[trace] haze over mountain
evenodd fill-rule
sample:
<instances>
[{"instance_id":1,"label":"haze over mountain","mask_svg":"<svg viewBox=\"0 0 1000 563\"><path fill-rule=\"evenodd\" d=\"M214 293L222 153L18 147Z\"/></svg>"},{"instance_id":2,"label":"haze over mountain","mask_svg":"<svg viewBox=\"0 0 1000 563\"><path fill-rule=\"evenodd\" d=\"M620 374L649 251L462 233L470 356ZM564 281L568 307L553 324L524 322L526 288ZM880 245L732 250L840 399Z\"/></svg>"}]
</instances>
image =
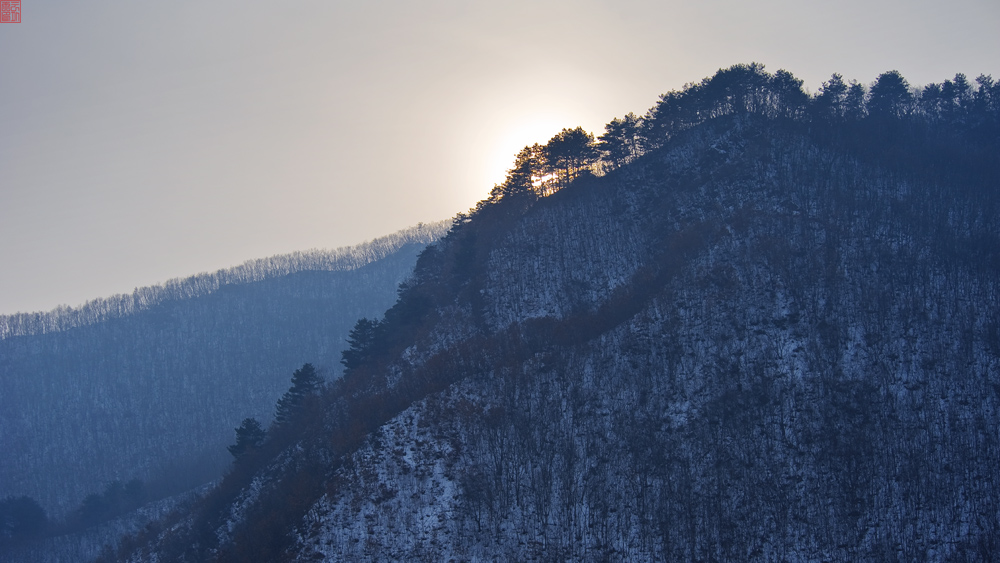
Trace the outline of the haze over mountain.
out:
<instances>
[{"instance_id":1,"label":"haze over mountain","mask_svg":"<svg viewBox=\"0 0 1000 563\"><path fill-rule=\"evenodd\" d=\"M431 1L299 0L294 4L257 0L134 2L126 0L22 0L23 22L0 27L0 314L51 309L162 282L168 278L317 246L344 247L416 224L453 216L486 196L494 183L502 182L513 154L524 145L545 141L561 128L579 126L598 132L610 116L644 112L654 95L738 61L765 60L773 69L790 67L813 93L833 71L867 82L889 67L898 69L913 83L922 84L961 72L1000 75L1000 1L841 0L835 3L788 0L686 2L679 0L506 0L502 2Z\"/></svg>"},{"instance_id":2,"label":"haze over mountain","mask_svg":"<svg viewBox=\"0 0 1000 563\"><path fill-rule=\"evenodd\" d=\"M340 376L340 352L357 317L377 315L395 301L398 284L409 276L419 251L445 231L446 223L419 226L349 248L275 256L217 272L172 280L161 286L138 288L131 294L93 300L78 308L0 317L0 498L27 496L37 501L53 517L89 525L120 512L118 495L135 503L181 492L217 478L231 458L225 447L233 442L233 428L249 416L268 424L294 370L307 360L313 362L325 378ZM130 481L134 490L114 492Z\"/></svg>"},{"instance_id":3,"label":"haze over mountain","mask_svg":"<svg viewBox=\"0 0 1000 563\"><path fill-rule=\"evenodd\" d=\"M359 319L350 335L343 377L316 390L302 377L284 395L285 416L246 446L224 479L199 501L123 542L102 561L172 561L723 560L776 561L993 560L1000 554L1000 301L1000 86L988 76L954 78L914 89L897 71L883 72L869 88L835 75L812 97L788 71L767 72L759 65L736 65L662 97L646 115L611 120L598 143L583 129L564 129L547 144L524 147L503 183L419 256L414 274L382 317Z\"/></svg>"}]
</instances>

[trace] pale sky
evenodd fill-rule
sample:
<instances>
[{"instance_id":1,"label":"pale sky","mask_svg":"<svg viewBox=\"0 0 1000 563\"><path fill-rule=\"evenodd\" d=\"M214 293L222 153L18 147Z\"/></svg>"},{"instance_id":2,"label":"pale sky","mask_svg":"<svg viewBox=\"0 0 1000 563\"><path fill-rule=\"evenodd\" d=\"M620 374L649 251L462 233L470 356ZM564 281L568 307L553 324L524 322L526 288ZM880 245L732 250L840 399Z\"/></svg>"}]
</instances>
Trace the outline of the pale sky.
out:
<instances>
[{"instance_id":1,"label":"pale sky","mask_svg":"<svg viewBox=\"0 0 1000 563\"><path fill-rule=\"evenodd\" d=\"M398 1L110 0L22 0L22 24L0 24L0 314L49 309L275 254L355 244L418 223L450 218L485 197L523 145L545 141L563 127L581 126L599 135L607 122L630 111L643 114L661 94L736 63L761 62L772 72L785 67L815 92L833 71L868 84L882 71L897 69L914 85L951 78L955 73L1000 75L1000 3L995 0L734 1L542 0L484 3L465 0Z\"/></svg>"}]
</instances>

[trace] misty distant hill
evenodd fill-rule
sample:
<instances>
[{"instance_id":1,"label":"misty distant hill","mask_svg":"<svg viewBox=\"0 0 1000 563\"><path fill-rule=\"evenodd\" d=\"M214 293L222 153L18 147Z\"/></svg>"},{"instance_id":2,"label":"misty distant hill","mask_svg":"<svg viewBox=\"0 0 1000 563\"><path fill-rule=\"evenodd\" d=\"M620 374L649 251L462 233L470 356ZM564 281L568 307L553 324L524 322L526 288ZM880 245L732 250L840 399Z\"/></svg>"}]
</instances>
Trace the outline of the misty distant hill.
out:
<instances>
[{"instance_id":1,"label":"misty distant hill","mask_svg":"<svg viewBox=\"0 0 1000 563\"><path fill-rule=\"evenodd\" d=\"M86 495L103 492L110 482L142 479L145 496L158 496L183 490L218 477L231 458L225 447L234 441L234 429L247 416L267 423L294 370L307 361L317 366L326 379L337 378L348 331L359 317L376 317L395 301L397 286L410 275L418 253L445 230L443 224L423 225L358 246L331 251L313 251L252 261L237 267L138 289L134 293L95 300L78 308L0 318L0 497L28 495L36 500L55 517L79 505Z\"/></svg>"}]
</instances>

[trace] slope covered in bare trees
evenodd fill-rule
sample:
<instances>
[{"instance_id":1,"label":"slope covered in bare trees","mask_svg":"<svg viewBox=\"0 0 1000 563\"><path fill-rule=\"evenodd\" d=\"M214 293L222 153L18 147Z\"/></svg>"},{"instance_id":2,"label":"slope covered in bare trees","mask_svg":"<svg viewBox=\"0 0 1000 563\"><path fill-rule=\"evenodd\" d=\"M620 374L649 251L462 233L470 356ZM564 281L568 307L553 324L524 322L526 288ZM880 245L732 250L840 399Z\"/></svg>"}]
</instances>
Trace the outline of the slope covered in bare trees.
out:
<instances>
[{"instance_id":1,"label":"slope covered in bare trees","mask_svg":"<svg viewBox=\"0 0 1000 563\"><path fill-rule=\"evenodd\" d=\"M358 322L344 375L309 402L299 423L270 429L259 450L238 460L220 484L195 505L122 542L110 560L250 561L663 560L992 560L1000 553L1000 445L995 431L1000 421L1000 163L1000 91L989 76L913 88L896 72L883 73L869 88L834 75L817 96L808 96L790 72L767 73L760 65L737 65L661 98L645 116L614 120L598 143L603 158L548 162L541 146L521 151L508 179L476 208L457 217L447 236L424 250L396 302L378 322Z\"/></svg>"},{"instance_id":2,"label":"slope covered in bare trees","mask_svg":"<svg viewBox=\"0 0 1000 563\"><path fill-rule=\"evenodd\" d=\"M410 274L418 252L443 232L444 224L419 226L355 247L282 256L253 261L231 269L171 281L161 286L138 289L132 294L94 300L78 308L0 318L5 333L0 344L0 498L26 495L38 501L53 519L62 518L90 495L94 509L109 486L138 479L144 482L143 499L178 492L218 477L229 460L224 447L232 440L233 430L245 416L269 420L293 370L307 360L322 368L327 378L339 377L339 352L356 317L377 315L395 300L397 285ZM103 512L84 507L67 518L89 524Z\"/></svg>"}]
</instances>

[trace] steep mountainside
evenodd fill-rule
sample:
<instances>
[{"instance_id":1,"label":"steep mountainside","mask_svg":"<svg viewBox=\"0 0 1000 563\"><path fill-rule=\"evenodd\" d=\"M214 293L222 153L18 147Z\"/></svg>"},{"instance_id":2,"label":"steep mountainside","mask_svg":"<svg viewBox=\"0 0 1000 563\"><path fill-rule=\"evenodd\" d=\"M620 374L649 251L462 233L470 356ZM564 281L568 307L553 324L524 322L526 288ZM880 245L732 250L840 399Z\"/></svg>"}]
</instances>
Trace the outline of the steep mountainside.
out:
<instances>
[{"instance_id":1,"label":"steep mountainside","mask_svg":"<svg viewBox=\"0 0 1000 563\"><path fill-rule=\"evenodd\" d=\"M984 209L939 208L935 193L944 189L829 152L797 135L719 124L650 162L641 183L620 174L555 196L514 224L485 254L482 319L493 341L476 363L456 365L462 382L415 404L384 426L336 472L337 486L313 506L298 529L295 560L468 560L705 560L914 560L953 557L977 559L998 548L1000 373L996 218ZM455 302L456 313L465 309L468 326L450 324L452 334L476 334L474 310ZM404 373L422 368L403 356L391 365ZM990 231L969 233L951 225L990 224ZM434 349L438 335L407 350ZM459 244L461 230L445 243Z\"/></svg>"},{"instance_id":2,"label":"steep mountainside","mask_svg":"<svg viewBox=\"0 0 1000 563\"><path fill-rule=\"evenodd\" d=\"M873 86L867 117L840 112L831 120L819 102L783 89L788 77L752 67L729 69L681 93L666 94L645 119L644 150L600 176L583 173L546 197L514 176L471 214L459 216L447 236L423 252L397 303L374 326L358 323L344 376L306 406L294 426L274 429L260 450L238 460L223 482L192 511L180 512L123 543L116 559L128 561L662 561L683 560L782 561L991 560L1000 554L1000 232L997 99L988 126L935 126L926 112L886 113Z\"/></svg>"},{"instance_id":3,"label":"steep mountainside","mask_svg":"<svg viewBox=\"0 0 1000 563\"><path fill-rule=\"evenodd\" d=\"M411 273L418 252L443 232L441 224L407 230L354 248L294 257L277 257L221 272L170 282L166 287L138 289L135 294L93 302L77 310L5 319L3 325L35 334L9 335L0 341L0 497L27 495L37 500L54 515L79 505L87 494L100 493L113 481L145 480L144 496L177 492L216 478L230 458L225 446L233 442L233 430L245 416L269 421L276 401L288 387L291 371L310 360L332 377L339 375L339 354L351 325L360 316L377 314L395 301L397 285Z\"/></svg>"}]
</instances>

